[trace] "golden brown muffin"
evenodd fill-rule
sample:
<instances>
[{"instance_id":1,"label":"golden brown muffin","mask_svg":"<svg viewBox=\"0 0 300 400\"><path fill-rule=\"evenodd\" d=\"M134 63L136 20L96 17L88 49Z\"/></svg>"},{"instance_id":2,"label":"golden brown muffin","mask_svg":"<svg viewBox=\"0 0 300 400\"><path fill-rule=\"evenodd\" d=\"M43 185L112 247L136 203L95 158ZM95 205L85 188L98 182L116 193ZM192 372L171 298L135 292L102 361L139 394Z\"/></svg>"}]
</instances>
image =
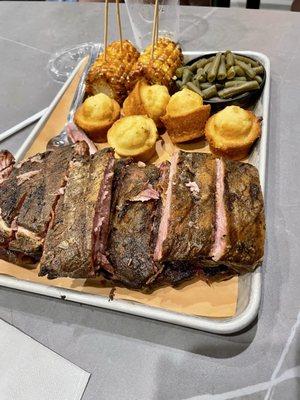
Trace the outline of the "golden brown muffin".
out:
<instances>
[{"instance_id":1,"label":"golden brown muffin","mask_svg":"<svg viewBox=\"0 0 300 400\"><path fill-rule=\"evenodd\" d=\"M109 145L114 148L117 154L124 157L131 157L137 160L146 161L151 158L155 151L155 144L158 137L156 125L153 120L146 116L136 115L125 117L115 122L108 132L107 137Z\"/></svg>"},{"instance_id":2,"label":"golden brown muffin","mask_svg":"<svg viewBox=\"0 0 300 400\"><path fill-rule=\"evenodd\" d=\"M93 141L98 143L107 141L106 135L108 130L119 117L120 113L120 106L116 101L104 94L101 93L94 96L88 97L79 107L76 111L74 117L74 121Z\"/></svg>"},{"instance_id":3,"label":"golden brown muffin","mask_svg":"<svg viewBox=\"0 0 300 400\"><path fill-rule=\"evenodd\" d=\"M106 61L103 53L100 54L90 69L86 82L86 91L87 95L94 95L100 93L104 93L117 101L121 104L125 98L128 92L128 76L139 57L139 52L129 41L125 40L122 43L122 52L121 49L121 45L119 41L112 42L106 49Z\"/></svg>"},{"instance_id":4,"label":"golden brown muffin","mask_svg":"<svg viewBox=\"0 0 300 400\"><path fill-rule=\"evenodd\" d=\"M245 110L237 106L228 106L208 119L205 128L205 135L208 141L212 153L234 160L240 160L244 158L249 154L251 146L260 135L261 131L260 123L257 117L250 111Z\"/></svg>"},{"instance_id":5,"label":"golden brown muffin","mask_svg":"<svg viewBox=\"0 0 300 400\"><path fill-rule=\"evenodd\" d=\"M145 80L139 80L136 85L134 89L125 100L123 104L123 112L125 116L134 115L146 115L154 120L154 121L158 127L163 126L159 118L164 115L166 110L166 107L170 99L170 96L167 88L164 86L156 84L154 85L148 85Z\"/></svg>"},{"instance_id":6,"label":"golden brown muffin","mask_svg":"<svg viewBox=\"0 0 300 400\"><path fill-rule=\"evenodd\" d=\"M209 105L203 105L202 97L196 93L186 88L184 88L172 96L166 108L166 114L161 118L173 143L178 143L187 141L202 137L204 134L204 129L207 119L209 118L211 106Z\"/></svg>"},{"instance_id":7,"label":"golden brown muffin","mask_svg":"<svg viewBox=\"0 0 300 400\"><path fill-rule=\"evenodd\" d=\"M158 84L166 86L170 89L174 84L173 77L175 74L176 69L182 66L183 60L182 52L180 46L169 39L169 38L164 37L159 38L154 47L153 58L151 57L152 49L152 45L147 46L145 50L141 54L137 61L130 72L128 81L129 89L132 89L133 87L139 79L144 78L151 84Z\"/></svg>"}]
</instances>

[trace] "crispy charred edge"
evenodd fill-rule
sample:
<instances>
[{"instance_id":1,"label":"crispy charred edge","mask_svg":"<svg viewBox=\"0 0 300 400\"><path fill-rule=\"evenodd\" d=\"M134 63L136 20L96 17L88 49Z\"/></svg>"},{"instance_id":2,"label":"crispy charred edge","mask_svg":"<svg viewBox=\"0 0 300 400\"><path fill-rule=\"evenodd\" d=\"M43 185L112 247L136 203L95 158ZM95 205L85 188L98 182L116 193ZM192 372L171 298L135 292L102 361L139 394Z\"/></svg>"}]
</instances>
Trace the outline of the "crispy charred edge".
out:
<instances>
[{"instance_id":1,"label":"crispy charred edge","mask_svg":"<svg viewBox=\"0 0 300 400\"><path fill-rule=\"evenodd\" d=\"M201 261L197 260L198 261L179 261L165 262L161 273L156 280L152 282L148 289L149 291L153 291L163 286L171 286L175 288L179 288L182 285L192 280L197 279L201 280L210 285L215 282L220 282L231 279L233 277L240 274L223 264L212 267L207 264L206 260Z\"/></svg>"},{"instance_id":2,"label":"crispy charred edge","mask_svg":"<svg viewBox=\"0 0 300 400\"><path fill-rule=\"evenodd\" d=\"M129 288L133 290L143 291L147 292L153 281L155 281L163 269L163 265L154 261L152 257L152 262L155 273L143 282L136 285L120 279L115 272L113 265L109 261L107 265L102 265L101 276L110 284L118 284L118 286ZM112 221L116 208L121 188L122 182L126 175L128 165L134 164L132 159L128 159L118 160L115 164L115 170L113 184L113 200L111 210L110 226L112 225ZM152 256L156 239L159 219L157 218L159 207L159 203L152 215L151 226L152 248L150 248L151 256ZM161 191L159 185L160 184L159 179L162 175L162 171L167 165L167 163L163 163L163 167L159 171L158 179L154 187L154 191L159 194L159 198L150 196L147 201L152 201L159 202ZM146 168L146 165L137 163L136 165L141 168ZM137 200L128 199L129 202Z\"/></svg>"},{"instance_id":3,"label":"crispy charred edge","mask_svg":"<svg viewBox=\"0 0 300 400\"><path fill-rule=\"evenodd\" d=\"M126 159L116 160L114 164L114 171L112 183L112 195L110 207L109 224L109 230L107 238L107 245L108 245L111 232L110 227L112 226L112 222L120 191L121 187L121 183L126 173L126 167L133 163L133 159L128 158ZM97 270L98 274L103 276L108 282L114 279L114 268L111 263L109 259L109 254L106 254L105 260L103 259L99 269Z\"/></svg>"},{"instance_id":4,"label":"crispy charred edge","mask_svg":"<svg viewBox=\"0 0 300 400\"><path fill-rule=\"evenodd\" d=\"M93 255L94 273L95 275L100 270L102 265L106 265L110 269L110 265L107 256L107 246L109 233L112 190L113 183L115 162L113 149L109 148L102 151L108 154L110 158L105 169L98 196L97 204L96 206L93 224Z\"/></svg>"},{"instance_id":5,"label":"crispy charred edge","mask_svg":"<svg viewBox=\"0 0 300 400\"><path fill-rule=\"evenodd\" d=\"M0 152L0 184L6 179L8 178L13 169L15 162L14 156L7 150L3 150L1 151Z\"/></svg>"},{"instance_id":6,"label":"crispy charred edge","mask_svg":"<svg viewBox=\"0 0 300 400\"><path fill-rule=\"evenodd\" d=\"M89 158L90 153L89 152L89 148L87 143L83 141L79 142L76 142L74 146L74 155L70 161L63 180L62 185L59 190L53 202L51 210L51 214L47 226L45 230L45 237L48 232L52 227L56 216L59 199L64 196L64 190L67 186L68 180L70 174L70 170L72 163ZM50 269L48 265L40 265L40 270L37 276L47 276L48 279L55 279L60 276L54 271Z\"/></svg>"},{"instance_id":7,"label":"crispy charred edge","mask_svg":"<svg viewBox=\"0 0 300 400\"><path fill-rule=\"evenodd\" d=\"M226 265L232 271L234 275L242 275L246 273L252 272L262 264L263 256L252 263L233 262L228 255L230 254L231 248L235 245L233 236L231 238L231 231L229 221L228 211L231 207L231 201L227 194L230 192L230 186L228 176L230 173L229 165L242 166L247 167L257 178L259 184L259 178L257 169L251 164L221 159L217 159L222 165L223 170L222 174L223 174L222 180L223 188L221 191L222 200L222 204L219 208L219 214L223 214L223 218L225 222L225 228L222 249L217 256L214 253L212 259L212 264L214 267L220 264ZM263 203L263 198L260 186L258 184L260 198ZM264 222L264 207L262 210L262 217ZM222 236L220 232L218 236Z\"/></svg>"},{"instance_id":8,"label":"crispy charred edge","mask_svg":"<svg viewBox=\"0 0 300 400\"><path fill-rule=\"evenodd\" d=\"M26 193L20 199L13 213L12 218L12 222L9 227L5 222L0 216L0 223L2 227L2 231L7 231L7 236L5 239L1 234L0 258L11 263L18 265L26 266L30 267L35 265L38 260L40 253L32 254L27 253L9 249L9 243L16 239L17 228L16 219L21 208L26 198ZM4 151L0 151L0 184L7 179L13 170L15 164L15 160L13 155L7 150L2 150Z\"/></svg>"},{"instance_id":9,"label":"crispy charred edge","mask_svg":"<svg viewBox=\"0 0 300 400\"><path fill-rule=\"evenodd\" d=\"M36 268L36 264L37 264L39 260L38 256L34 256L21 252L0 247L0 259L1 259L10 263L28 268Z\"/></svg>"}]
</instances>

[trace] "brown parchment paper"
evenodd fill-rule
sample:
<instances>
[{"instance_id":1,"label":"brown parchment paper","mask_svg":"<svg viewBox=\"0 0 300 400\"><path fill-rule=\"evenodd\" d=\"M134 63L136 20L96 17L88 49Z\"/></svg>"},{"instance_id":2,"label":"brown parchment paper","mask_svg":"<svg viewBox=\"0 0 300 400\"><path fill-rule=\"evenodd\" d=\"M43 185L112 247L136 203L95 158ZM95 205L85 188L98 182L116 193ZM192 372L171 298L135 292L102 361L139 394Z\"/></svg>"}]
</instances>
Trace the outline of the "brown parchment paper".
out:
<instances>
[{"instance_id":1,"label":"brown parchment paper","mask_svg":"<svg viewBox=\"0 0 300 400\"><path fill-rule=\"evenodd\" d=\"M183 284L177 288L167 287L160 288L149 294L139 292L120 287L117 287L114 293L114 299L124 299L185 314L210 317L229 317L235 315L238 291L238 277L229 280L209 285L198 279ZM0 260L0 273L23 280L46 285L59 287L96 295L109 296L111 292L112 287L99 278L91 280L61 278L53 280L38 276L38 269L26 269ZM77 85L84 66L83 65L46 123L28 151L26 157L45 151L48 140L57 134L63 129L68 111ZM157 153L152 162L158 164L168 159L174 150L174 146L167 134L163 134L156 147ZM205 141L201 140L180 145L181 149L187 151L209 151ZM98 147L106 147L105 143Z\"/></svg>"}]
</instances>

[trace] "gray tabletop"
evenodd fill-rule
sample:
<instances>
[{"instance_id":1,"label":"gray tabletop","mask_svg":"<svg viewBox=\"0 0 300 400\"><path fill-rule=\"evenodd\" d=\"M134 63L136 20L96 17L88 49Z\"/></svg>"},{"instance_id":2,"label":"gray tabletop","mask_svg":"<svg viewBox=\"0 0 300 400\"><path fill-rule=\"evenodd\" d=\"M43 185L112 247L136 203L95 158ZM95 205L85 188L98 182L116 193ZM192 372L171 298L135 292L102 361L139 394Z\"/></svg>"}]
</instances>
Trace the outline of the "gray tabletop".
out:
<instances>
[{"instance_id":1,"label":"gray tabletop","mask_svg":"<svg viewBox=\"0 0 300 400\"><path fill-rule=\"evenodd\" d=\"M37 340L91 373L91 378L84 395L84 400L102 399L145 400L208 399L261 399L292 400L300 398L300 318L299 314L300 294L299 286L300 230L300 171L299 164L300 140L300 76L300 13L181 7L181 41L185 50L239 49L260 51L269 56L271 61L271 100L267 176L266 210L267 214L267 242L263 272L264 278L263 297L258 319L250 328L239 334L228 336L219 336L136 317L16 291L4 288L0 288L0 316ZM63 47L101 39L101 26L102 4L75 4L20 2L0 2L0 100L0 132L47 106L60 87L47 74L46 66L50 55ZM31 130L27 129L2 143L1 147L16 151ZM126 12L122 12L127 38L133 39ZM112 32L111 39L116 38L116 33Z\"/></svg>"}]
</instances>

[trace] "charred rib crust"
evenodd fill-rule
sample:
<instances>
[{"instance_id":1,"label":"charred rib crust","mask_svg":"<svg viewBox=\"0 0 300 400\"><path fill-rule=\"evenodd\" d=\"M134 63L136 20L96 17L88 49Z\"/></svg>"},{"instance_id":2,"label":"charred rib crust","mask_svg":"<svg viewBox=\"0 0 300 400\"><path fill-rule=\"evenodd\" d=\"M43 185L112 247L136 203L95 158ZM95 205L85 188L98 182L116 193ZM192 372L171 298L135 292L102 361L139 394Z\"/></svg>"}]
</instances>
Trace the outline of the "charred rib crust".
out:
<instances>
[{"instance_id":1,"label":"charred rib crust","mask_svg":"<svg viewBox=\"0 0 300 400\"><path fill-rule=\"evenodd\" d=\"M134 288L142 288L159 270L152 257L154 241L153 234L153 226L156 213L156 208L157 200L153 199L144 202L140 201L130 201L136 196L150 185L155 188L159 175L159 171L153 164L146 167L139 167L135 164L128 165L120 171L116 171L114 187L118 184L118 189L114 194L111 224L111 230L109 240L109 259L113 269L112 279L122 283L126 286Z\"/></svg>"},{"instance_id":2,"label":"charred rib crust","mask_svg":"<svg viewBox=\"0 0 300 400\"><path fill-rule=\"evenodd\" d=\"M163 244L163 260L174 261L192 259L197 259L209 256L209 253L214 240L215 206L215 181L216 177L215 168L215 159L210 155L202 153L186 153L180 152L176 171L173 181L171 204L171 212L168 227L168 232L167 237Z\"/></svg>"},{"instance_id":3,"label":"charred rib crust","mask_svg":"<svg viewBox=\"0 0 300 400\"><path fill-rule=\"evenodd\" d=\"M40 265L40 275L48 275L49 279L61 276L75 278L85 278L95 276L94 252L94 219L97 208L97 203L101 197L100 193L108 164L112 158L112 149L105 150L95 153L91 158L85 157L78 157L70 166L68 180L64 193L60 197L55 210L54 221L46 236L44 247L44 251Z\"/></svg>"},{"instance_id":4,"label":"charred rib crust","mask_svg":"<svg viewBox=\"0 0 300 400\"><path fill-rule=\"evenodd\" d=\"M226 251L224 255L221 259L227 265L237 268L252 269L256 267L263 257L264 250L265 228L263 199L260 187L258 172L256 168L249 164L229 161L224 161L225 165L225 178L224 182L225 186L224 201L228 224L228 234Z\"/></svg>"}]
</instances>

